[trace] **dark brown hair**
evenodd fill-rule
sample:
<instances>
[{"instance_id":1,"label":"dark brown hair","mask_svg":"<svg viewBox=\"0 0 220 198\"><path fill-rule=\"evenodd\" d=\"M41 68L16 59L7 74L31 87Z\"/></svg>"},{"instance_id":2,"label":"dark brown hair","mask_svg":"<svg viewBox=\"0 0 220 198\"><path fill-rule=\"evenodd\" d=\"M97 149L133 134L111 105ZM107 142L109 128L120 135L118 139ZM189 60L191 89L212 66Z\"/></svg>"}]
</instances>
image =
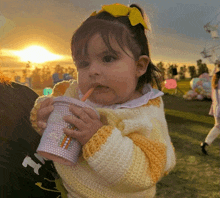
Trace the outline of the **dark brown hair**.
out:
<instances>
[{"instance_id":1,"label":"dark brown hair","mask_svg":"<svg viewBox=\"0 0 220 198\"><path fill-rule=\"evenodd\" d=\"M150 58L148 42L146 35L145 37L144 27L140 24L133 26L130 23L128 16L115 17L110 14L106 12L102 12L94 16L91 16L85 21L82 24L75 32L72 38L71 46L72 54L74 60L80 59L80 57L87 55L87 51L88 43L92 36L98 33L100 34L102 38L109 50L113 53L117 55L115 50L111 46L109 39L111 37L115 38L117 42L124 52L124 47L128 47L128 48L133 54L136 61L138 60L141 55L146 55ZM153 87L156 85L160 91L161 89L161 72L150 60L146 73L141 76L138 81L137 85L136 90L142 90L144 83L150 83ZM143 13L140 7L133 3L130 7L136 7L140 11L143 17Z\"/></svg>"},{"instance_id":2,"label":"dark brown hair","mask_svg":"<svg viewBox=\"0 0 220 198\"><path fill-rule=\"evenodd\" d=\"M35 146L37 146L36 139L37 134L32 127L29 119L30 117L30 112L34 105L34 103L38 96L33 90L28 87L15 82L11 82L10 86L4 83L0 83L0 94L1 92L0 101L0 139L6 139L17 140L21 138L29 142Z\"/></svg>"}]
</instances>

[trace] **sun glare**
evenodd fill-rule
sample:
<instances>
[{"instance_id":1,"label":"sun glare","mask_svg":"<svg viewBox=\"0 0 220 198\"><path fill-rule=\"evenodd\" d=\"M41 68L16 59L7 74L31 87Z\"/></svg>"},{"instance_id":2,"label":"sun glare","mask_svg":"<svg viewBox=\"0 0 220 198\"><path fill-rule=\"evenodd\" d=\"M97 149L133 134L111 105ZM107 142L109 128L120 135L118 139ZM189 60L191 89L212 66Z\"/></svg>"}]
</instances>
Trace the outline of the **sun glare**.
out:
<instances>
[{"instance_id":1,"label":"sun glare","mask_svg":"<svg viewBox=\"0 0 220 198\"><path fill-rule=\"evenodd\" d=\"M32 62L33 63L45 63L43 62L58 60L63 58L63 56L54 54L50 52L44 48L39 46L31 46L23 50L19 51L14 51L13 54L19 57L20 57L21 61L27 62L28 61Z\"/></svg>"}]
</instances>

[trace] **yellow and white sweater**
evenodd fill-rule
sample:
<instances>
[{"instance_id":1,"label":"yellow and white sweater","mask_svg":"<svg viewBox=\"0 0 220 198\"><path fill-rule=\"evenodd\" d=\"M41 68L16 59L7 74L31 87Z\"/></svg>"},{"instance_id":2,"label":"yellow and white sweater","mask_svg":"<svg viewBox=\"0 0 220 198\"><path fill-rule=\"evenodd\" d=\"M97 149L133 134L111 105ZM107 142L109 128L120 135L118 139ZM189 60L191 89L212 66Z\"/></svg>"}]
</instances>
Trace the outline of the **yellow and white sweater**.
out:
<instances>
[{"instance_id":1,"label":"yellow and white sweater","mask_svg":"<svg viewBox=\"0 0 220 198\"><path fill-rule=\"evenodd\" d=\"M122 109L118 109L96 108L100 115L100 119L104 125L93 136L82 148L82 154L75 166L67 166L54 162L55 166L62 179L64 185L68 192L68 197L79 198L151 198L155 196L156 190L156 184L161 178L169 173L174 167L176 163L174 148L171 142L165 118L163 102L161 97L156 98L148 101L148 103L139 107L130 109L126 108ZM67 82L63 82L56 85L53 91L53 96L66 95L66 96L78 98L77 90L74 83ZM40 97L36 102L31 114L32 125L38 130L36 126L36 112L39 107L40 103L44 98Z\"/></svg>"}]
</instances>

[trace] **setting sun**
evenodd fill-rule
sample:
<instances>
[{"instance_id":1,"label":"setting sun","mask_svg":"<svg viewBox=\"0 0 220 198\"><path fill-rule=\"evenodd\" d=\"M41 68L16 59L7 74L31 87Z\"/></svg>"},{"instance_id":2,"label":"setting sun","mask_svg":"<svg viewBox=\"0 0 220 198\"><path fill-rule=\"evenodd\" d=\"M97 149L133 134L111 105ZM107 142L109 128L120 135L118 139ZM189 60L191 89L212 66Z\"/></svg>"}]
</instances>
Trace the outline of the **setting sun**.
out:
<instances>
[{"instance_id":1,"label":"setting sun","mask_svg":"<svg viewBox=\"0 0 220 198\"><path fill-rule=\"evenodd\" d=\"M48 61L52 61L60 59L64 58L62 57L64 56L54 54L50 52L44 48L39 46L31 46L23 50L19 51L14 51L13 54L19 57L20 57L21 61L27 62L28 61L32 62L33 63L43 63Z\"/></svg>"}]
</instances>

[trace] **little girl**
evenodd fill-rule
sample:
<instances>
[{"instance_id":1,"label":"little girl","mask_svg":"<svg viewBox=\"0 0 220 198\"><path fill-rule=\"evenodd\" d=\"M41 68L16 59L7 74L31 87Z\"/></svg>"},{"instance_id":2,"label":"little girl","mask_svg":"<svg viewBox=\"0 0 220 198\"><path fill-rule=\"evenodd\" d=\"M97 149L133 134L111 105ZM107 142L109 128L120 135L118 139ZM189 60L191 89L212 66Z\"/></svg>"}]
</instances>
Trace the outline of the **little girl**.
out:
<instances>
[{"instance_id":1,"label":"little girl","mask_svg":"<svg viewBox=\"0 0 220 198\"><path fill-rule=\"evenodd\" d=\"M152 63L149 56L148 42L145 33L148 28L143 12L137 5L133 4L129 7L120 4L104 5L101 11L92 14L75 32L72 38L71 48L78 74L77 81L64 81L54 86L53 95L50 99L39 98L36 102L31 115L32 124L41 135L44 131L49 114L53 111L53 97L63 95L79 99L93 86L94 91L86 102L97 110L100 115L100 119L92 109L78 107L71 105L69 110L77 117L69 116L63 116L65 121L76 126L78 130L63 128L64 133L69 136L78 140L82 146L82 153L75 166L67 166L54 162L56 168L68 193L68 197L81 198L111 198L150 198L156 195L156 183L173 169L176 163L174 149L169 135L165 117L161 91L151 88L157 86L160 90L160 72Z\"/></svg>"},{"instance_id":2,"label":"little girl","mask_svg":"<svg viewBox=\"0 0 220 198\"><path fill-rule=\"evenodd\" d=\"M206 147L210 145L220 134L220 97L219 93L220 85L220 70L213 75L212 82L212 103L209 114L210 115L214 116L215 121L215 125L214 126L210 131L205 139L205 142L202 142L201 145L202 152L207 155L208 155L207 150L206 152Z\"/></svg>"}]
</instances>

